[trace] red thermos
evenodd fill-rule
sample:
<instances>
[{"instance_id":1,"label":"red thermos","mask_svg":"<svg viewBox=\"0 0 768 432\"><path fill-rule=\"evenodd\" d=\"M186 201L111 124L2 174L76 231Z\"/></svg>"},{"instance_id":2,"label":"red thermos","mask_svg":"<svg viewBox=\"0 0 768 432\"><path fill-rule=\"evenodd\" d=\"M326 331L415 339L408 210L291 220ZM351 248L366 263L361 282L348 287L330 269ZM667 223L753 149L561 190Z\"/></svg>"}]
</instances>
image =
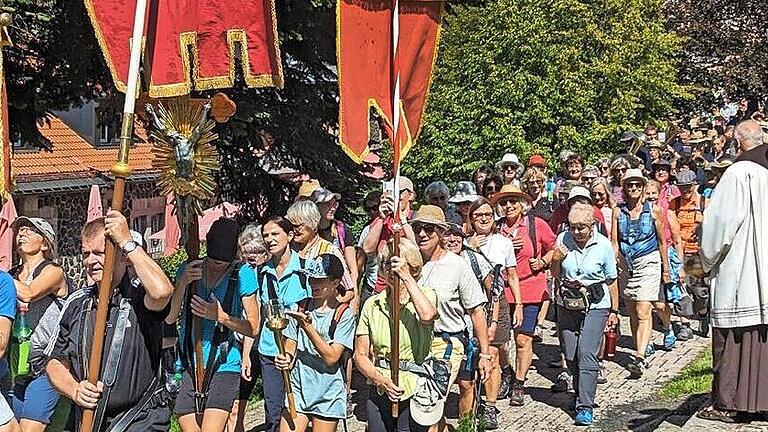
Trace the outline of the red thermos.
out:
<instances>
[{"instance_id":1,"label":"red thermos","mask_svg":"<svg viewBox=\"0 0 768 432\"><path fill-rule=\"evenodd\" d=\"M618 337L615 327L611 327L605 334L604 354L604 358L609 359L613 359L615 356L617 339Z\"/></svg>"}]
</instances>

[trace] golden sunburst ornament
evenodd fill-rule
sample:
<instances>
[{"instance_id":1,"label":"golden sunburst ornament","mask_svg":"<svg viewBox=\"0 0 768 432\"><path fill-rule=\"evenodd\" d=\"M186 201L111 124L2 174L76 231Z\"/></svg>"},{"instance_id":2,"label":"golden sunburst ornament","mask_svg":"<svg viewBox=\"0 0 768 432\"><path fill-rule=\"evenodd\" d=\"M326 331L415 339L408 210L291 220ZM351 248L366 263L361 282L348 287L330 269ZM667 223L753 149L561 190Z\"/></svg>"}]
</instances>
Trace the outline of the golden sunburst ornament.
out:
<instances>
[{"instance_id":1,"label":"golden sunburst ornament","mask_svg":"<svg viewBox=\"0 0 768 432\"><path fill-rule=\"evenodd\" d=\"M177 210L182 219L195 215L201 215L203 211L202 204L214 195L216 187L214 174L219 168L219 156L212 143L218 136L212 131L216 123L208 117L211 107L210 103L197 100L192 100L187 97L179 97L158 103L157 113L149 103L146 108L151 127L150 134L154 142L154 154L153 167L160 170L158 185L164 194L175 193Z\"/></svg>"}]
</instances>

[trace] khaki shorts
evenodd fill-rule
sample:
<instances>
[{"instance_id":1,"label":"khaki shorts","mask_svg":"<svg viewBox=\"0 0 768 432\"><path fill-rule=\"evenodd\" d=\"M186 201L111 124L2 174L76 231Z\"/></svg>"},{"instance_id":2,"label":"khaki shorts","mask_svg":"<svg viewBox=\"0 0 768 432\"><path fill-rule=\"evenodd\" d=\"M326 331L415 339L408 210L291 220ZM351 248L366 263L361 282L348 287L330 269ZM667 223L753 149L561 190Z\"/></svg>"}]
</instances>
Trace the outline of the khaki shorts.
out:
<instances>
[{"instance_id":1,"label":"khaki shorts","mask_svg":"<svg viewBox=\"0 0 768 432\"><path fill-rule=\"evenodd\" d=\"M462 343L457 337L451 337L452 347L450 358L448 360L451 366L450 379L448 387L449 393L458 376L465 353L464 345ZM446 351L447 344L441 336L434 336L432 343L431 352L437 359L443 359Z\"/></svg>"}]
</instances>

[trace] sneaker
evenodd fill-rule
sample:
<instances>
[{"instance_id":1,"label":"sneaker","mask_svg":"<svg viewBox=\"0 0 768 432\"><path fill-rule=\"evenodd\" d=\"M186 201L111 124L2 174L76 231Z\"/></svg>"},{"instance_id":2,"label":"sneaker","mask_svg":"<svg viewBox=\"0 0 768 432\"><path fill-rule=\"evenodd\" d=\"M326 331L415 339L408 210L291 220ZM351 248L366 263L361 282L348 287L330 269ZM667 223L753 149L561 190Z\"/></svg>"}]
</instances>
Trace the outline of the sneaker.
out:
<instances>
[{"instance_id":1,"label":"sneaker","mask_svg":"<svg viewBox=\"0 0 768 432\"><path fill-rule=\"evenodd\" d=\"M642 377L644 370L647 368L644 359L634 359L627 365L627 369L630 373L630 379L637 379Z\"/></svg>"},{"instance_id":2,"label":"sneaker","mask_svg":"<svg viewBox=\"0 0 768 432\"><path fill-rule=\"evenodd\" d=\"M693 333L689 325L685 324L682 324L678 329L676 336L677 339L681 341L685 341L689 340L693 337Z\"/></svg>"},{"instance_id":3,"label":"sneaker","mask_svg":"<svg viewBox=\"0 0 768 432\"><path fill-rule=\"evenodd\" d=\"M483 412L484 410L485 430L495 430L499 428L498 420L498 416L499 410L494 406L485 406Z\"/></svg>"},{"instance_id":4,"label":"sneaker","mask_svg":"<svg viewBox=\"0 0 768 432\"><path fill-rule=\"evenodd\" d=\"M509 403L510 406L524 406L524 391L522 383L515 382L512 387L509 397L510 398Z\"/></svg>"},{"instance_id":5,"label":"sneaker","mask_svg":"<svg viewBox=\"0 0 768 432\"><path fill-rule=\"evenodd\" d=\"M511 368L507 368L506 370L502 370L501 381L499 389L498 400L506 399L509 395L511 385L510 385L513 378L512 371L511 373Z\"/></svg>"},{"instance_id":6,"label":"sneaker","mask_svg":"<svg viewBox=\"0 0 768 432\"><path fill-rule=\"evenodd\" d=\"M604 371L604 367L605 366L601 365L598 371L597 381L597 384L604 384L608 382L607 378L605 376Z\"/></svg>"},{"instance_id":7,"label":"sneaker","mask_svg":"<svg viewBox=\"0 0 768 432\"><path fill-rule=\"evenodd\" d=\"M551 387L551 391L560 393L569 391L573 389L572 384L572 378L568 372L564 371L559 375L554 383Z\"/></svg>"},{"instance_id":8,"label":"sneaker","mask_svg":"<svg viewBox=\"0 0 768 432\"><path fill-rule=\"evenodd\" d=\"M674 348L674 347L676 343L677 339L673 330L671 328L665 333L663 341L663 348L668 351Z\"/></svg>"},{"instance_id":9,"label":"sneaker","mask_svg":"<svg viewBox=\"0 0 768 432\"><path fill-rule=\"evenodd\" d=\"M577 411L575 418L575 425L580 426L588 426L592 425L593 421L593 413L591 409L584 407L579 407Z\"/></svg>"},{"instance_id":10,"label":"sneaker","mask_svg":"<svg viewBox=\"0 0 768 432\"><path fill-rule=\"evenodd\" d=\"M541 326L537 325L533 333L533 342L539 343L543 341L543 330Z\"/></svg>"},{"instance_id":11,"label":"sneaker","mask_svg":"<svg viewBox=\"0 0 768 432\"><path fill-rule=\"evenodd\" d=\"M646 358L652 356L656 351L655 345L652 342L647 345L645 352L645 356Z\"/></svg>"}]
</instances>

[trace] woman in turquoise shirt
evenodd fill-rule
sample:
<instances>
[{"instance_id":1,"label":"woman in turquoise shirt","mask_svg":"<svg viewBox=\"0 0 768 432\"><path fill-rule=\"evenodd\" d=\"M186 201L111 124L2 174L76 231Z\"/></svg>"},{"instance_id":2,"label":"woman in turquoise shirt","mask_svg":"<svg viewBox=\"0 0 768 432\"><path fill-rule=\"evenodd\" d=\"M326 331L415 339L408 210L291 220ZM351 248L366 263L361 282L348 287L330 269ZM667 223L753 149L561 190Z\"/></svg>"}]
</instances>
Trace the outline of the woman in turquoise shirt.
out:
<instances>
[{"instance_id":1,"label":"woman in turquoise shirt","mask_svg":"<svg viewBox=\"0 0 768 432\"><path fill-rule=\"evenodd\" d=\"M297 252L291 251L289 245L293 238L293 224L284 217L274 217L266 222L262 228L263 239L268 251L272 258L257 269L259 303L263 311L271 299L277 299L287 309L296 310L299 302L312 296L302 269L302 262ZM285 393L282 373L275 366L274 360L279 353L272 331L265 326L267 320L263 319L258 346L263 382L265 409L265 432L278 432L281 414L285 404Z\"/></svg>"}]
</instances>

